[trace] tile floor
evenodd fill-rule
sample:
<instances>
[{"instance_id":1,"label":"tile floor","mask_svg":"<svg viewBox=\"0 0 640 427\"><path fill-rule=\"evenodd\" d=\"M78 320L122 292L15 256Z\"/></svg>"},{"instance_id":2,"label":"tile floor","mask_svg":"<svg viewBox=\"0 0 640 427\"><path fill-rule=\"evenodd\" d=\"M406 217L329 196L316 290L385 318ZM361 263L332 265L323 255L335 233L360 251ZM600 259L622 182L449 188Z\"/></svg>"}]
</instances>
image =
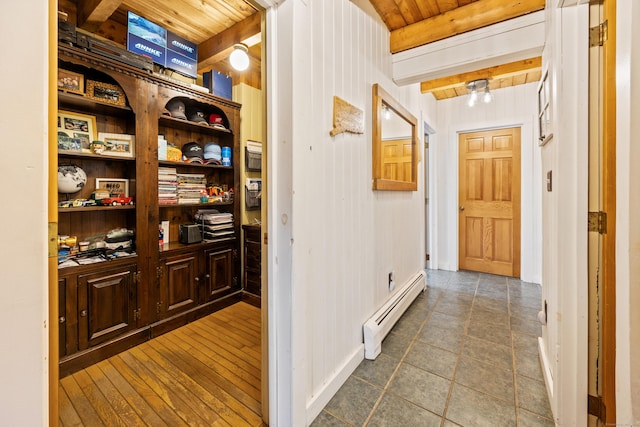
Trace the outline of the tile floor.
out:
<instances>
[{"instance_id":1,"label":"tile floor","mask_svg":"<svg viewBox=\"0 0 640 427\"><path fill-rule=\"evenodd\" d=\"M451 272L428 269L428 290L418 297L384 340L381 353L375 361L364 360L313 422L311 427L332 426L400 426L405 427L428 426L554 426L538 357L537 338L542 332L537 317L541 299L541 286L515 279L472 272Z\"/></svg>"}]
</instances>

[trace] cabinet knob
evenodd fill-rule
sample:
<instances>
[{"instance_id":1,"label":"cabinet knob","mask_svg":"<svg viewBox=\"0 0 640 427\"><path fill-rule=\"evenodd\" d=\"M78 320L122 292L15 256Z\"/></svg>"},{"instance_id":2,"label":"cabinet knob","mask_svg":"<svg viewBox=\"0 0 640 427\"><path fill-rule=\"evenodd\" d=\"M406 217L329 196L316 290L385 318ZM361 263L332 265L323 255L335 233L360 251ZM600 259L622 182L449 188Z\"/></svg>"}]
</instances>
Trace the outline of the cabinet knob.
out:
<instances>
[{"instance_id":1,"label":"cabinet knob","mask_svg":"<svg viewBox=\"0 0 640 427\"><path fill-rule=\"evenodd\" d=\"M198 282L199 282L200 278L199 277L195 277L195 281Z\"/></svg>"},{"instance_id":2,"label":"cabinet knob","mask_svg":"<svg viewBox=\"0 0 640 427\"><path fill-rule=\"evenodd\" d=\"M61 324L65 322L66 320L67 319L63 316L60 316L59 319L59 323L61 323Z\"/></svg>"},{"instance_id":3,"label":"cabinet knob","mask_svg":"<svg viewBox=\"0 0 640 427\"><path fill-rule=\"evenodd\" d=\"M87 310L83 310L80 312L80 316L82 317L86 317L87 315Z\"/></svg>"},{"instance_id":4,"label":"cabinet knob","mask_svg":"<svg viewBox=\"0 0 640 427\"><path fill-rule=\"evenodd\" d=\"M459 209L460 211L464 211L465 209L465 207L464 206L460 206Z\"/></svg>"},{"instance_id":5,"label":"cabinet knob","mask_svg":"<svg viewBox=\"0 0 640 427\"><path fill-rule=\"evenodd\" d=\"M205 278L209 279L210 278L210 274L205 274Z\"/></svg>"}]
</instances>

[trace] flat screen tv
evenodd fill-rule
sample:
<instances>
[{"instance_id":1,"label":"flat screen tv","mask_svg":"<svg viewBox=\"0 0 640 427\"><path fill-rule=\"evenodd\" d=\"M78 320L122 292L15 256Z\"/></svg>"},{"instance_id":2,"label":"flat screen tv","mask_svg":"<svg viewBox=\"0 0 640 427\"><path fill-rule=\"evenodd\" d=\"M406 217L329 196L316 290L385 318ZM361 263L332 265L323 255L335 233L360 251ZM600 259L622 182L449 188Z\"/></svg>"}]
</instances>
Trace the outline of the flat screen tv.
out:
<instances>
[{"instance_id":1,"label":"flat screen tv","mask_svg":"<svg viewBox=\"0 0 640 427\"><path fill-rule=\"evenodd\" d=\"M162 67L193 78L197 78L197 45L132 12L128 11L127 49L132 52L150 57L154 62Z\"/></svg>"}]
</instances>

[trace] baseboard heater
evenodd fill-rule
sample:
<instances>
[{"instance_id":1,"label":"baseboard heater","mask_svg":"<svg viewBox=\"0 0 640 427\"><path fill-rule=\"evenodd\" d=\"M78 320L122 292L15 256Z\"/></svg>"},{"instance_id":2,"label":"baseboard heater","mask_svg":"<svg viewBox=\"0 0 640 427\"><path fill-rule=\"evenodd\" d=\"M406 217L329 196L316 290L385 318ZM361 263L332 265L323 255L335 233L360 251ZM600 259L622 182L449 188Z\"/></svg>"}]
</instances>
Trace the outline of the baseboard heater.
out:
<instances>
[{"instance_id":1,"label":"baseboard heater","mask_svg":"<svg viewBox=\"0 0 640 427\"><path fill-rule=\"evenodd\" d=\"M424 271L421 271L412 278L387 301L363 326L365 354L366 359L374 360L381 353L381 345L384 338L406 310L420 293L426 289L426 275Z\"/></svg>"}]
</instances>

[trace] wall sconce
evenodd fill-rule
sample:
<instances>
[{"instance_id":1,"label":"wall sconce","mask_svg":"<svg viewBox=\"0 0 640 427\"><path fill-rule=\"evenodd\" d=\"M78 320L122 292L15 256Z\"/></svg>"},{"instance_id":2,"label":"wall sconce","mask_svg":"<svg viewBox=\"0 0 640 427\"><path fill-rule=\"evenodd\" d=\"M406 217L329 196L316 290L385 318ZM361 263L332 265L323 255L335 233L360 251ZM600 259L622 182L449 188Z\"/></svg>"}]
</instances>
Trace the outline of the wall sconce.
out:
<instances>
[{"instance_id":1,"label":"wall sconce","mask_svg":"<svg viewBox=\"0 0 640 427\"><path fill-rule=\"evenodd\" d=\"M247 69L250 62L248 54L248 48L245 44L239 43L234 45L234 49L230 55L229 60L233 68L239 71L243 71Z\"/></svg>"},{"instance_id":2,"label":"wall sconce","mask_svg":"<svg viewBox=\"0 0 640 427\"><path fill-rule=\"evenodd\" d=\"M478 101L479 93L481 91L483 92L482 97L482 101L485 103L489 103L493 100L493 96L490 91L488 79L479 79L467 83L466 86L470 93L467 102L467 106L471 107L475 106Z\"/></svg>"}]
</instances>

